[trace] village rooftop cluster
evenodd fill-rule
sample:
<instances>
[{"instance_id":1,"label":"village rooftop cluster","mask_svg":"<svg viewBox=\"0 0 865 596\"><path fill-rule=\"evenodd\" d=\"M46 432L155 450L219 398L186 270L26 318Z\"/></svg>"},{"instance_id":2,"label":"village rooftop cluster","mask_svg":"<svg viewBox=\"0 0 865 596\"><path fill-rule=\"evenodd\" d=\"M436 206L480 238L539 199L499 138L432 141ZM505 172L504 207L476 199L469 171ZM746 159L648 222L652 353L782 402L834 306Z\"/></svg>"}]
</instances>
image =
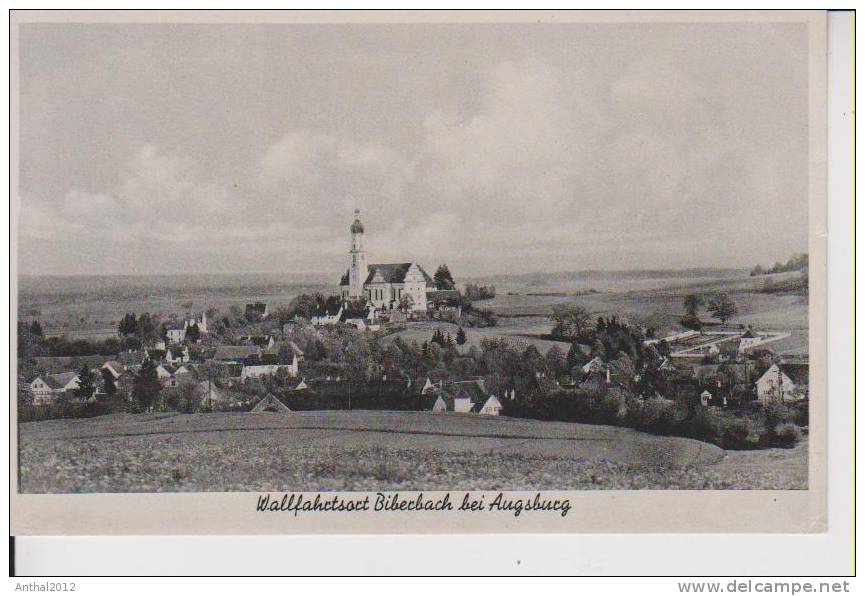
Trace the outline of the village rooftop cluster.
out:
<instances>
[{"instance_id":1,"label":"village rooftop cluster","mask_svg":"<svg viewBox=\"0 0 865 596\"><path fill-rule=\"evenodd\" d=\"M693 436L728 446L745 447L794 442L807 430L808 356L780 357L771 350L771 344L788 336L784 332L754 329L727 321L736 316L736 306L728 296L685 296L681 330L659 338L655 330L633 325L614 316L594 318L578 304L553 307L549 339L558 343L544 352L515 336L483 336L470 341L466 330L496 327L496 314L480 305L495 295L495 288L468 285L459 290L447 265L441 265L432 277L415 262L369 264L364 243L365 229L357 212L350 228L349 268L340 276L335 295L301 294L282 306L256 302L222 312L212 308L162 322L155 315L126 313L117 324L118 338L82 350L82 343L46 337L38 320L19 322L19 420L89 416L116 411L245 412L285 412L315 409L376 409L411 410L623 424L652 431ZM400 333L421 325L433 331L423 342L405 340ZM700 309L706 305L721 321L706 320Z\"/></svg>"}]
</instances>

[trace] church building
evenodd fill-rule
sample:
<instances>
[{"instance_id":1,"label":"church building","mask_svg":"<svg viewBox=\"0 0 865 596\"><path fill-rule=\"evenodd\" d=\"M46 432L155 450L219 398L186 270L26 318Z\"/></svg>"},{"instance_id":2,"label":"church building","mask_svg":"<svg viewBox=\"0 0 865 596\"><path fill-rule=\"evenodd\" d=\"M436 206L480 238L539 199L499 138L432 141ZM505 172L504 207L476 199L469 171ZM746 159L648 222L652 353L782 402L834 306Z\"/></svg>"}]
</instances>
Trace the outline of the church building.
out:
<instances>
[{"instance_id":1,"label":"church building","mask_svg":"<svg viewBox=\"0 0 865 596\"><path fill-rule=\"evenodd\" d=\"M350 266L340 281L340 293L343 301L364 298L377 309L386 310L396 309L404 299L413 312L427 311L427 291L434 289L433 279L417 264L410 262L402 263L368 264L366 251L364 245L364 227L359 218L359 211L355 209L355 219L350 228L351 235Z\"/></svg>"}]
</instances>

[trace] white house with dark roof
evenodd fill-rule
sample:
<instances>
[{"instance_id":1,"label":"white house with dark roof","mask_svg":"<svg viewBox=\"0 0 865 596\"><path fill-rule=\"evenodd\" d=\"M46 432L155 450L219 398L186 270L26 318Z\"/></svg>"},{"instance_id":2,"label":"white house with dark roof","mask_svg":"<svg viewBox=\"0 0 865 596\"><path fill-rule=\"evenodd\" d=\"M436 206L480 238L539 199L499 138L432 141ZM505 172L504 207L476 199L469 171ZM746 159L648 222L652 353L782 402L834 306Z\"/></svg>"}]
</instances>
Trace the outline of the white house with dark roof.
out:
<instances>
[{"instance_id":1,"label":"white house with dark roof","mask_svg":"<svg viewBox=\"0 0 865 596\"><path fill-rule=\"evenodd\" d=\"M32 395L34 405L40 405L50 403L54 392L52 387L46 380L39 376L38 376L29 383L29 388Z\"/></svg>"},{"instance_id":2,"label":"white house with dark roof","mask_svg":"<svg viewBox=\"0 0 865 596\"><path fill-rule=\"evenodd\" d=\"M491 415L496 416L500 415L503 408L501 402L497 399L495 395L491 395L486 401L480 409L478 414L485 415Z\"/></svg>"},{"instance_id":3,"label":"white house with dark roof","mask_svg":"<svg viewBox=\"0 0 865 596\"><path fill-rule=\"evenodd\" d=\"M175 322L169 323L166 327L166 335L167 341L171 344L178 344L183 342L186 336L187 322L183 321L184 322Z\"/></svg>"},{"instance_id":4,"label":"white house with dark roof","mask_svg":"<svg viewBox=\"0 0 865 596\"><path fill-rule=\"evenodd\" d=\"M793 401L807 398L808 378L808 364L772 364L756 382L757 399L762 402L779 401Z\"/></svg>"},{"instance_id":5,"label":"white house with dark roof","mask_svg":"<svg viewBox=\"0 0 865 596\"><path fill-rule=\"evenodd\" d=\"M433 280L418 264L410 262L400 263L367 264L367 255L364 245L364 227L359 218L359 211L355 210L356 218L350 228L351 236L351 243L349 268L340 280L340 296L345 301L364 298L377 308L387 310L397 308L405 296L410 299L412 311L427 311L427 291L434 288Z\"/></svg>"}]
</instances>

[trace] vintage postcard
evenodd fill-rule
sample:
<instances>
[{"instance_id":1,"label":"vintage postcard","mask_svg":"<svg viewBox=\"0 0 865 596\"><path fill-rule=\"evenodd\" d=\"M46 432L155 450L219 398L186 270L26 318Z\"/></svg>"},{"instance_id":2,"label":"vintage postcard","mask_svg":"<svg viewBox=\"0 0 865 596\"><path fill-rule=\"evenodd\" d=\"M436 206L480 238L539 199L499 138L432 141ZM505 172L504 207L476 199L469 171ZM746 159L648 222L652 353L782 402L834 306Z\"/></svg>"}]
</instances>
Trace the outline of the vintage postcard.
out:
<instances>
[{"instance_id":1,"label":"vintage postcard","mask_svg":"<svg viewBox=\"0 0 865 596\"><path fill-rule=\"evenodd\" d=\"M89 12L15 11L12 15L12 302L17 325L12 354L12 523L16 534L467 532L815 532L826 525L826 21L824 12Z\"/></svg>"}]
</instances>

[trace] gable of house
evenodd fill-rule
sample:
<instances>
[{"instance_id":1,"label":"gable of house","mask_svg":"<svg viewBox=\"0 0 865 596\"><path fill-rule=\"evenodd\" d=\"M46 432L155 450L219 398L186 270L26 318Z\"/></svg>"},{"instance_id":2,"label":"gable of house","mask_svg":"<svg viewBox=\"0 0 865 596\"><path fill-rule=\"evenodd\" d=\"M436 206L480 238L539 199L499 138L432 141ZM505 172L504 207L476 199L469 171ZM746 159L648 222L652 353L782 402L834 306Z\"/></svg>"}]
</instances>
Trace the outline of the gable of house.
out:
<instances>
[{"instance_id":1,"label":"gable of house","mask_svg":"<svg viewBox=\"0 0 865 596\"><path fill-rule=\"evenodd\" d=\"M486 415L500 415L501 411L503 407L500 401L492 394L486 401L480 409L479 413Z\"/></svg>"},{"instance_id":2,"label":"gable of house","mask_svg":"<svg viewBox=\"0 0 865 596\"><path fill-rule=\"evenodd\" d=\"M292 411L273 395L269 393L256 404L251 411L253 413L272 412L277 413L287 413Z\"/></svg>"}]
</instances>

